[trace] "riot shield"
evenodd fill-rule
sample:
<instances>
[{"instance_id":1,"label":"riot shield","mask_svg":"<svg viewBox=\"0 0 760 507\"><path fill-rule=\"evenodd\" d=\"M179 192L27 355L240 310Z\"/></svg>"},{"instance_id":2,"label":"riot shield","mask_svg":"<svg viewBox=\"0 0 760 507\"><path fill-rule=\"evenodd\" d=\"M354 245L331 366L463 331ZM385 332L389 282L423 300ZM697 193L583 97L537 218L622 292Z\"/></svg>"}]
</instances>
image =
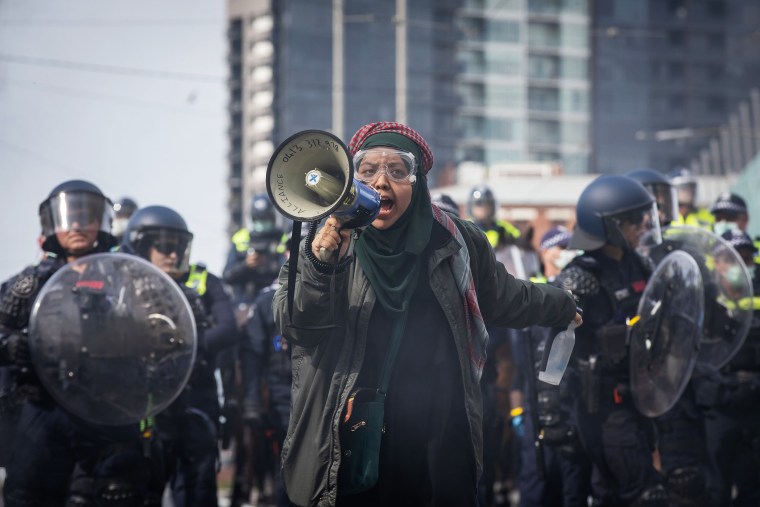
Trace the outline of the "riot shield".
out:
<instances>
[{"instance_id":1,"label":"riot shield","mask_svg":"<svg viewBox=\"0 0 760 507\"><path fill-rule=\"evenodd\" d=\"M534 251L521 248L516 245L508 245L498 249L495 253L496 260L504 264L508 272L516 278L524 280L528 280L536 274L541 272L540 260L538 256Z\"/></svg>"},{"instance_id":2,"label":"riot shield","mask_svg":"<svg viewBox=\"0 0 760 507\"><path fill-rule=\"evenodd\" d=\"M181 392L191 374L196 352L196 329L191 309L178 284L155 266L138 257L119 253L90 255L69 264L58 271L43 287L34 304L30 320L29 335L32 363L44 387L59 404L76 416L97 424L131 424L156 414L168 406Z\"/></svg>"},{"instance_id":3,"label":"riot shield","mask_svg":"<svg viewBox=\"0 0 760 507\"><path fill-rule=\"evenodd\" d=\"M742 259L736 251L722 238L704 229L692 227L671 227L662 230L662 245L653 245L645 237L642 241L641 252L658 264L672 251L679 250L686 252L695 259L701 272L704 289L704 324L697 361L710 366L719 368L728 363L741 346L747 336L752 319L752 307L745 302L752 300L753 294L751 279Z\"/></svg>"},{"instance_id":4,"label":"riot shield","mask_svg":"<svg viewBox=\"0 0 760 507\"><path fill-rule=\"evenodd\" d=\"M666 256L659 264L650 279L639 303L637 318L631 320L630 344L629 348L631 389L636 407L645 416L656 417L665 413L674 405L687 385L696 362L702 331L704 315L704 293L701 273L697 262L684 251L674 251Z\"/></svg>"}]
</instances>

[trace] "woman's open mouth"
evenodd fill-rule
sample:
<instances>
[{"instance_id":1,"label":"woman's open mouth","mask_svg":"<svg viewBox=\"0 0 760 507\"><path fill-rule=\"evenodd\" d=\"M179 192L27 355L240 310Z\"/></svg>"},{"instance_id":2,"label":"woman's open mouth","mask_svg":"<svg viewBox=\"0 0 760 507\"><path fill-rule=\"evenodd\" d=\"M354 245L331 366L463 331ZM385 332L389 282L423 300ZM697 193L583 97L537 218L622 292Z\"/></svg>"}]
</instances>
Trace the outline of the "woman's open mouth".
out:
<instances>
[{"instance_id":1,"label":"woman's open mouth","mask_svg":"<svg viewBox=\"0 0 760 507\"><path fill-rule=\"evenodd\" d=\"M389 215L394 205L394 201L388 198L381 198L380 203L380 210L378 216L382 218Z\"/></svg>"}]
</instances>

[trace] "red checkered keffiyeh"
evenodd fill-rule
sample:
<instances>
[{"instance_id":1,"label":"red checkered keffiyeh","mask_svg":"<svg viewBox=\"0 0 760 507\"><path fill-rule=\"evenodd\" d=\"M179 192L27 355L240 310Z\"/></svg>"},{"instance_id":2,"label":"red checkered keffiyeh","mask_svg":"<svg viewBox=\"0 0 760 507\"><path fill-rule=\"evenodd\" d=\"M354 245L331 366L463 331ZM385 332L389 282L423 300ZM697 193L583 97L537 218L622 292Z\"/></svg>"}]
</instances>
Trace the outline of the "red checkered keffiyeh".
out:
<instances>
[{"instance_id":1,"label":"red checkered keffiyeh","mask_svg":"<svg viewBox=\"0 0 760 507\"><path fill-rule=\"evenodd\" d=\"M461 246L456 255L449 257L453 274L462 299L466 321L467 337L467 346L472 378L477 384L480 380L486 359L486 350L489 337L479 305L475 285L470 266L469 252L462 234L456 226L453 220L436 205L432 205L435 220L442 224L454 237Z\"/></svg>"},{"instance_id":2,"label":"red checkered keffiyeh","mask_svg":"<svg viewBox=\"0 0 760 507\"><path fill-rule=\"evenodd\" d=\"M433 166L434 158L431 148L422 136L409 127L403 124L395 122L377 122L366 125L358 130L352 138L349 144L350 153L352 157L356 154L364 143L370 136L383 132L393 132L404 136L410 139L417 144L422 155L422 168L426 176Z\"/></svg>"}]
</instances>

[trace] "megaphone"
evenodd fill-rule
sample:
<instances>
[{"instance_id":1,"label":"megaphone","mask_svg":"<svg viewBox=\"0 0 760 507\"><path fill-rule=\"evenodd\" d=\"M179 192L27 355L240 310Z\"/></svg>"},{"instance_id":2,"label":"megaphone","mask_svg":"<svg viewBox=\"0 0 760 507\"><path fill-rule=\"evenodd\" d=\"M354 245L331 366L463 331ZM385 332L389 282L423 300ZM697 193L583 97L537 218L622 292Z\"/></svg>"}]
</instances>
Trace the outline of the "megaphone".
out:
<instances>
[{"instance_id":1,"label":"megaphone","mask_svg":"<svg viewBox=\"0 0 760 507\"><path fill-rule=\"evenodd\" d=\"M266 176L267 191L271 201L279 213L294 221L317 221L332 214L342 222L341 228L357 228L369 225L378 215L380 208L380 196L374 189L354 178L354 167L348 149L340 139L328 132L320 130L304 130L293 135L279 145L269 161Z\"/></svg>"}]
</instances>

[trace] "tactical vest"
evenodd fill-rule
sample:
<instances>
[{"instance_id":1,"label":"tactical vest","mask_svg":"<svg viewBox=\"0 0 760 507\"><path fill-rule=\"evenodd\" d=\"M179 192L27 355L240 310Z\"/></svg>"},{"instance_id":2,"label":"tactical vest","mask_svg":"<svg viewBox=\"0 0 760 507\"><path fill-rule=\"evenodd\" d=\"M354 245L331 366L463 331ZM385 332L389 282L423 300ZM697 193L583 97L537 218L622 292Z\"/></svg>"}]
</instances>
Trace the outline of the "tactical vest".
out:
<instances>
[{"instance_id":1,"label":"tactical vest","mask_svg":"<svg viewBox=\"0 0 760 507\"><path fill-rule=\"evenodd\" d=\"M570 263L589 272L598 280L599 288L609 301L612 309L612 314L607 322L598 327L595 334L597 352L601 355L602 366L621 371L627 367L628 347L628 332L627 319L636 315L640 299L646 286L647 280L651 273L651 269L646 265L638 254L633 254L640 268L641 278L636 277L626 285L622 284L618 278L608 271L603 269L595 259L589 256L580 256Z\"/></svg>"},{"instance_id":2,"label":"tactical vest","mask_svg":"<svg viewBox=\"0 0 760 507\"><path fill-rule=\"evenodd\" d=\"M505 243L519 238L521 234L519 230L512 223L502 220L497 220L494 228L486 230L484 232L493 249Z\"/></svg>"},{"instance_id":3,"label":"tactical vest","mask_svg":"<svg viewBox=\"0 0 760 507\"><path fill-rule=\"evenodd\" d=\"M190 266L188 278L184 285L192 289L200 296L202 296L206 293L207 287L208 272L204 264L194 264Z\"/></svg>"},{"instance_id":4,"label":"tactical vest","mask_svg":"<svg viewBox=\"0 0 760 507\"><path fill-rule=\"evenodd\" d=\"M715 221L714 215L704 208L700 208L689 214L685 217L683 215L679 214L678 218L671 223L672 226L688 226L697 227L711 231Z\"/></svg>"}]
</instances>

